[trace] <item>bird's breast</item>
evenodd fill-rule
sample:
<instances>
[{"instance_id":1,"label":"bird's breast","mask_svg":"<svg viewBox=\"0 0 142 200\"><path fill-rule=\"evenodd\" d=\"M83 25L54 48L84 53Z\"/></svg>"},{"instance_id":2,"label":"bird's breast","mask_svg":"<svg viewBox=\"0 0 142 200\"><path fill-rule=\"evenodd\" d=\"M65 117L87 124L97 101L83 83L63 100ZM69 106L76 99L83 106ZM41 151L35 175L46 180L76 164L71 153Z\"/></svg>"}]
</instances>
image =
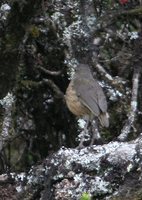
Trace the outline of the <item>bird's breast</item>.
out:
<instances>
[{"instance_id":1,"label":"bird's breast","mask_svg":"<svg viewBox=\"0 0 142 200\"><path fill-rule=\"evenodd\" d=\"M79 98L79 94L76 94L76 92L73 87L73 83L71 82L68 87L66 93L65 97L67 105L69 109L74 115L79 116L83 116L88 114L89 115L91 114L90 110L85 106L82 104Z\"/></svg>"}]
</instances>

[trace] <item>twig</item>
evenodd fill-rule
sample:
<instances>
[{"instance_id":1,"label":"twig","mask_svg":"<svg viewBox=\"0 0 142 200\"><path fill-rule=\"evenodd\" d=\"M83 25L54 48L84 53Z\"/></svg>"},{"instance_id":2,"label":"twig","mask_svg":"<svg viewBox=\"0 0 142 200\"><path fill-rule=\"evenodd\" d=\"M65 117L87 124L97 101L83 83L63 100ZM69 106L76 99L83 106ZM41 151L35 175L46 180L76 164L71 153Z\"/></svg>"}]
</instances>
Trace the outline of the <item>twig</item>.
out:
<instances>
[{"instance_id":1,"label":"twig","mask_svg":"<svg viewBox=\"0 0 142 200\"><path fill-rule=\"evenodd\" d=\"M39 85L43 85L45 83L50 87L51 87L57 97L60 98L64 99L64 94L63 93L57 85L51 80L47 79L43 79L43 80L39 82Z\"/></svg>"},{"instance_id":2,"label":"twig","mask_svg":"<svg viewBox=\"0 0 142 200\"><path fill-rule=\"evenodd\" d=\"M95 66L99 72L104 75L105 75L105 76L109 81L113 81L113 77L109 74L108 74L104 68L98 63L97 62Z\"/></svg>"},{"instance_id":3,"label":"twig","mask_svg":"<svg viewBox=\"0 0 142 200\"><path fill-rule=\"evenodd\" d=\"M34 81L29 81L27 80L21 81L22 84L29 87L29 86L35 88L33 87L38 87L43 85L46 84L52 89L55 94L56 97L59 98L63 98L64 101L64 95L62 91L60 89L52 80L48 79L42 79L42 80L38 82ZM26 84L23 83L27 82L26 83Z\"/></svg>"},{"instance_id":4,"label":"twig","mask_svg":"<svg viewBox=\"0 0 142 200\"><path fill-rule=\"evenodd\" d=\"M138 7L140 6L137 7L133 9L125 10L116 10L112 11L111 9L111 12L108 12L104 15L100 17L101 18L97 20L96 30L99 31L99 29L104 29L114 23L116 23L117 18L124 16L128 16L126 17L133 16L141 16L142 12L142 6ZM101 25L101 26L98 25L102 24ZM109 17L109 21L108 19Z\"/></svg>"},{"instance_id":5,"label":"twig","mask_svg":"<svg viewBox=\"0 0 142 200\"><path fill-rule=\"evenodd\" d=\"M40 70L49 75L58 76L63 72L61 71L52 71L48 70L43 67L39 66L35 67L39 69L40 69Z\"/></svg>"},{"instance_id":6,"label":"twig","mask_svg":"<svg viewBox=\"0 0 142 200\"><path fill-rule=\"evenodd\" d=\"M125 83L127 82L118 76L114 77L112 77L103 67L103 66L98 63L97 62L94 66L97 70L103 77L104 80L104 76L107 80L107 82L109 82L112 87L114 92L118 94L122 94L124 92L123 85L127 84ZM119 86L121 85L122 87Z\"/></svg>"},{"instance_id":7,"label":"twig","mask_svg":"<svg viewBox=\"0 0 142 200\"><path fill-rule=\"evenodd\" d=\"M137 101L138 91L139 81L140 73L140 69L139 67L134 69L133 77L132 81L133 80L132 92L131 105L130 112L128 114L128 118L122 130L120 135L118 136L118 140L123 141L125 141L128 136L128 135L130 132L131 127L133 127L133 124L135 119L137 108Z\"/></svg>"}]
</instances>

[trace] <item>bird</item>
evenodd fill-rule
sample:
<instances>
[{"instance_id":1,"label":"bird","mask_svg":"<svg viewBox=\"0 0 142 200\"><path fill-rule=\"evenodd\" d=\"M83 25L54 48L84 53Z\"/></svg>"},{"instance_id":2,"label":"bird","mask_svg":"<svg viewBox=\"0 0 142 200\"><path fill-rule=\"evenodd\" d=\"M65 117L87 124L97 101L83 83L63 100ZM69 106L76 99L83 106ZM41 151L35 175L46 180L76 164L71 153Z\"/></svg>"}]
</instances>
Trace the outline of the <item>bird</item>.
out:
<instances>
[{"instance_id":1,"label":"bird","mask_svg":"<svg viewBox=\"0 0 142 200\"><path fill-rule=\"evenodd\" d=\"M76 116L79 117L83 117L88 116L90 121L92 121L95 117L98 118L102 127L109 127L109 116L107 110L107 108L108 110L106 97L101 86L99 85L98 81L94 78L91 70L89 65L87 64L79 64L76 68L75 73L67 88L65 95L65 98L68 109Z\"/></svg>"}]
</instances>

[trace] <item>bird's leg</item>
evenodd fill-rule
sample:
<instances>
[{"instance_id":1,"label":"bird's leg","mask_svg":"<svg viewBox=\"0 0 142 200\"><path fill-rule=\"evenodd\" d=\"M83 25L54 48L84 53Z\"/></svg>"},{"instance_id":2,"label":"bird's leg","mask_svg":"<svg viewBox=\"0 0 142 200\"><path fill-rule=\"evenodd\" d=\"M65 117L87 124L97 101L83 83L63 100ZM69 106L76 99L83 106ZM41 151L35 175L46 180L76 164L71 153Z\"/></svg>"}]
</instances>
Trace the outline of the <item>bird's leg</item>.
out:
<instances>
[{"instance_id":1,"label":"bird's leg","mask_svg":"<svg viewBox=\"0 0 142 200\"><path fill-rule=\"evenodd\" d=\"M83 144L85 140L85 135L88 135L88 131L89 121L90 123L89 117L86 117L86 120L84 121L86 121L83 132L82 133L82 137L81 137L79 145L78 144L77 149L80 149L84 147L84 144Z\"/></svg>"},{"instance_id":2,"label":"bird's leg","mask_svg":"<svg viewBox=\"0 0 142 200\"><path fill-rule=\"evenodd\" d=\"M102 143L102 139L100 134L98 128L97 122L94 120L92 120L92 125L91 123L92 127L91 125L92 132L91 130L92 134L91 141L90 143L90 146L94 144L94 143L101 144Z\"/></svg>"}]
</instances>

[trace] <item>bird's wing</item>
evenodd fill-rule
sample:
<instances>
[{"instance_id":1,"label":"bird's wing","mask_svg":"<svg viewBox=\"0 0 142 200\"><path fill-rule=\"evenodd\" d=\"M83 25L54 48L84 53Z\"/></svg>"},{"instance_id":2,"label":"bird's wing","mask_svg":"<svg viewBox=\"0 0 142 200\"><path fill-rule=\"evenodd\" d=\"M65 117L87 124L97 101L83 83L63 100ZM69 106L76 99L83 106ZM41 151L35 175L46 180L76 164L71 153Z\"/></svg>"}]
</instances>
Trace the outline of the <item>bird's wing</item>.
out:
<instances>
[{"instance_id":1,"label":"bird's wing","mask_svg":"<svg viewBox=\"0 0 142 200\"><path fill-rule=\"evenodd\" d=\"M104 93L102 88L97 81L96 79L94 84L93 82L93 84L97 89L97 94L98 100L97 98L98 104L99 106L101 111L103 112L107 112L107 102L106 97ZM95 85L96 83L96 87Z\"/></svg>"},{"instance_id":2,"label":"bird's wing","mask_svg":"<svg viewBox=\"0 0 142 200\"><path fill-rule=\"evenodd\" d=\"M101 87L96 80L92 79L87 79L79 78L74 80L74 86L76 91L78 95L78 98L84 103L86 107L93 112L95 116L99 116L101 112L106 112L107 110L107 104L105 96Z\"/></svg>"}]
</instances>

